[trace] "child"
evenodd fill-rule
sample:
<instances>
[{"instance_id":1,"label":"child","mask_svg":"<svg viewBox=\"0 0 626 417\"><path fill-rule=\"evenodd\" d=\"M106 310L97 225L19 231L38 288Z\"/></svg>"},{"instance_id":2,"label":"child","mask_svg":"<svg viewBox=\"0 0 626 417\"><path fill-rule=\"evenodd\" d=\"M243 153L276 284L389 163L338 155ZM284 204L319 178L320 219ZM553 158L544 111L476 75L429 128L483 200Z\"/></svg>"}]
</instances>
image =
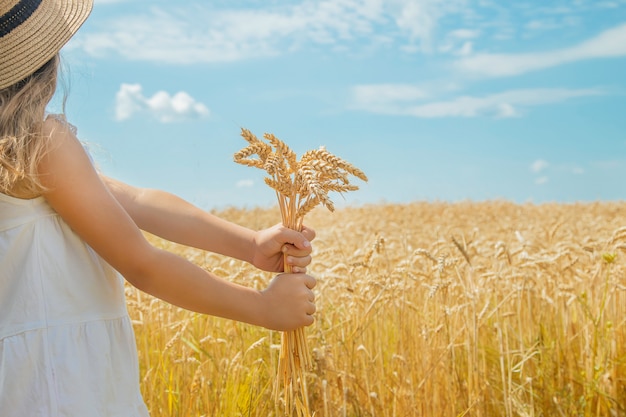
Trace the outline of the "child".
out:
<instances>
[{"instance_id":1,"label":"child","mask_svg":"<svg viewBox=\"0 0 626 417\"><path fill-rule=\"evenodd\" d=\"M141 290L186 309L279 330L290 330L313 323L315 278L305 274L315 232L307 228L300 233L278 226L255 232L210 215L172 195L159 191L136 188L98 174L71 128L61 117L45 117L45 108L55 91L59 50L84 22L91 10L93 0L0 0L0 417L56 416L136 417L149 415L139 392L138 360L131 324L126 310L122 277ZM267 271L282 272L284 256L297 273L277 275L265 290L259 291L227 282L179 257L149 245L140 229L170 240L243 260Z\"/></svg>"}]
</instances>

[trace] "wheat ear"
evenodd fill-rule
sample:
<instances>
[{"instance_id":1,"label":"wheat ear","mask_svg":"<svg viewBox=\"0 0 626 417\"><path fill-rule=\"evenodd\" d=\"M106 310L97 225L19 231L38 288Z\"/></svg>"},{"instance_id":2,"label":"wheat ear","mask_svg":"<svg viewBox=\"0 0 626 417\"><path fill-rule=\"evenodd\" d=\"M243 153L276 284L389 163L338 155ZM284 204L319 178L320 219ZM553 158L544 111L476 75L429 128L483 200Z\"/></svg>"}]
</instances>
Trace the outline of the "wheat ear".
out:
<instances>
[{"instance_id":1,"label":"wheat ear","mask_svg":"<svg viewBox=\"0 0 626 417\"><path fill-rule=\"evenodd\" d=\"M358 186L349 183L349 175L367 181L366 175L354 166L330 153L324 147L304 153L299 161L296 154L288 145L273 134L266 133L263 137L268 142L263 142L247 129L242 129L241 136L250 144L234 155L234 161L240 164L260 168L266 171L265 183L276 192L283 225L294 230L302 231L304 216L320 204L334 212L334 205L328 196L329 191L344 192L357 190ZM282 333L277 382L275 389L275 402L279 401L279 384L283 383L282 391L286 416L295 413L299 417L311 417L305 375L306 369L311 369L311 361L304 327L293 331ZM291 267L285 261L284 270L288 273L292 272Z\"/></svg>"}]
</instances>

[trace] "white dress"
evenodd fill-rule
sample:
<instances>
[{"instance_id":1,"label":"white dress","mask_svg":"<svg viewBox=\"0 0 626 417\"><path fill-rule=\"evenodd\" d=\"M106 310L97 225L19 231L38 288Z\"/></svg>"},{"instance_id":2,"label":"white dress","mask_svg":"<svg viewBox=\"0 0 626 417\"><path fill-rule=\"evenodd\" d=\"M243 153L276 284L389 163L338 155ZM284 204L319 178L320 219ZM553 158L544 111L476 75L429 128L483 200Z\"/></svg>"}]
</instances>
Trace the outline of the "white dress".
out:
<instances>
[{"instance_id":1,"label":"white dress","mask_svg":"<svg viewBox=\"0 0 626 417\"><path fill-rule=\"evenodd\" d=\"M42 197L26 200L11 197L0 193L0 417L148 417L148 412L139 390L138 359L133 331L126 307L122 277L79 238Z\"/></svg>"}]
</instances>

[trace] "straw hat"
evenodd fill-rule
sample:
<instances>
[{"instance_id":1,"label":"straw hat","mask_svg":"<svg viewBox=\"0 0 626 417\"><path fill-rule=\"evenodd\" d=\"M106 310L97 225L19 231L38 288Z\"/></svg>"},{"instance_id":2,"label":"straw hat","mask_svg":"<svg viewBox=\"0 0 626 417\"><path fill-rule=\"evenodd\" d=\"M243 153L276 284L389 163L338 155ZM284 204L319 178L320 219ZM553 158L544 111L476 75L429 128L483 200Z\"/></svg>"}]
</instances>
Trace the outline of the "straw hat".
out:
<instances>
[{"instance_id":1,"label":"straw hat","mask_svg":"<svg viewBox=\"0 0 626 417\"><path fill-rule=\"evenodd\" d=\"M93 0L0 0L0 89L10 86L32 74L55 55L65 45L87 18L93 6Z\"/></svg>"}]
</instances>

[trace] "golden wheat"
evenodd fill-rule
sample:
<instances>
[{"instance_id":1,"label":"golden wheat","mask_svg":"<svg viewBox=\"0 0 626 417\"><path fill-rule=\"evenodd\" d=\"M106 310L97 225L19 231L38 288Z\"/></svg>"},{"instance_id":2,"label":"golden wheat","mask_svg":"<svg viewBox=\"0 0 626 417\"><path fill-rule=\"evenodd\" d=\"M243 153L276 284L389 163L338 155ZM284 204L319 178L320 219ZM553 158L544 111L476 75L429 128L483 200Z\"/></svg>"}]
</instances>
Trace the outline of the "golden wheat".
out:
<instances>
[{"instance_id":1,"label":"golden wheat","mask_svg":"<svg viewBox=\"0 0 626 417\"><path fill-rule=\"evenodd\" d=\"M320 204L333 212L335 208L328 192L344 192L358 190L357 186L350 184L349 174L367 182L367 177L362 171L323 148L306 152L299 161L296 154L286 143L269 133L264 134L264 138L268 143L263 142L247 129L242 129L241 135L250 145L234 154L234 161L241 164L264 169L269 176L265 178L265 183L273 189L277 194L283 225L298 231L302 230L304 216ZM299 417L310 417L310 410L305 372L312 367L305 334L302 328L292 332L286 332L282 334L278 370L278 381L283 383L283 397L285 413L290 415L295 411ZM291 272L290 266L285 263L285 272Z\"/></svg>"},{"instance_id":2,"label":"golden wheat","mask_svg":"<svg viewBox=\"0 0 626 417\"><path fill-rule=\"evenodd\" d=\"M306 373L309 406L316 417L367 416L395 417L466 416L480 417L557 416L626 416L626 230L623 214L626 203L551 204L535 205L494 201L484 202L389 204L342 208L333 213L317 209L307 214L306 224L317 231L310 273L318 278L316 323L306 333L313 368ZM193 416L278 417L283 413L273 402L281 334L252 326L184 311L148 296L129 286L127 296L140 356L142 392L153 417ZM245 263L150 237L151 241L229 279L254 288L264 288L273 275L259 271ZM225 209L216 214L256 230L275 224L279 208ZM452 239L453 235L471 261L471 266Z\"/></svg>"}]
</instances>

